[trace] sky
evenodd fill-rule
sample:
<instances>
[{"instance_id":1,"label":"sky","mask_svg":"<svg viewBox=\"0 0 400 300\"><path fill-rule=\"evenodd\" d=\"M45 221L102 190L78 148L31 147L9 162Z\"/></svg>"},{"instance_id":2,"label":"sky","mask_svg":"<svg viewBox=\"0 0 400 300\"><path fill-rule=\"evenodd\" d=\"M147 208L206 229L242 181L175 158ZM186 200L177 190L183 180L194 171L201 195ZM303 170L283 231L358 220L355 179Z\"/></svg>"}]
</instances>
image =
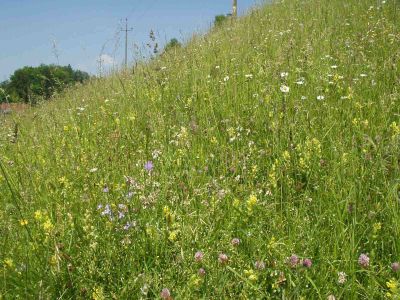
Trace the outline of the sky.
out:
<instances>
[{"instance_id":1,"label":"sky","mask_svg":"<svg viewBox=\"0 0 400 300\"><path fill-rule=\"evenodd\" d=\"M149 42L149 33L151 29L155 32L158 43L162 46L173 37L181 41L187 40L194 33L204 33L214 20L215 15L231 13L232 0L98 0L0 0L0 82L6 80L16 69L26 66L36 66L42 63L51 64L70 65L75 68L94 74L98 74L100 57L104 67L120 66L124 59L124 45L125 33L119 30L125 27L125 18L128 18L128 27L134 29L128 33L128 59L131 63L137 56L137 46L143 50L144 45ZM244 13L262 0L238 0L239 15Z\"/></svg>"}]
</instances>

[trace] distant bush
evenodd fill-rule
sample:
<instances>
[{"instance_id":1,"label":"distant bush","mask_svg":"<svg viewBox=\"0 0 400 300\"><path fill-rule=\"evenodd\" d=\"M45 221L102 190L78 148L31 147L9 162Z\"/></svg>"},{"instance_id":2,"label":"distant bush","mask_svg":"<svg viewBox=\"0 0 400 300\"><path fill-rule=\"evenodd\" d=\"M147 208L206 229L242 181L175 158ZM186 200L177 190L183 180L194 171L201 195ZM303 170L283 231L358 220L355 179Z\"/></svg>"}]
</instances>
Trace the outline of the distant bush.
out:
<instances>
[{"instance_id":1,"label":"distant bush","mask_svg":"<svg viewBox=\"0 0 400 300\"><path fill-rule=\"evenodd\" d=\"M175 38L174 38L170 40L166 45L164 49L165 53L166 52L170 50L176 48L174 49L178 48L182 46L180 42Z\"/></svg>"},{"instance_id":2,"label":"distant bush","mask_svg":"<svg viewBox=\"0 0 400 300\"><path fill-rule=\"evenodd\" d=\"M216 17L215 15L214 26L217 26L215 27L220 26L228 19L228 16L224 15L217 15Z\"/></svg>"},{"instance_id":3,"label":"distant bush","mask_svg":"<svg viewBox=\"0 0 400 300\"><path fill-rule=\"evenodd\" d=\"M35 103L39 99L48 99L56 93L61 91L66 87L78 82L81 83L88 79L89 79L89 74L79 70L73 70L70 65L66 66L46 65L42 64L37 67L24 67L15 71L13 75L11 75L10 80L4 82L0 84L3 91L0 91L0 103L8 101L14 102ZM6 95L10 98L8 100Z\"/></svg>"}]
</instances>

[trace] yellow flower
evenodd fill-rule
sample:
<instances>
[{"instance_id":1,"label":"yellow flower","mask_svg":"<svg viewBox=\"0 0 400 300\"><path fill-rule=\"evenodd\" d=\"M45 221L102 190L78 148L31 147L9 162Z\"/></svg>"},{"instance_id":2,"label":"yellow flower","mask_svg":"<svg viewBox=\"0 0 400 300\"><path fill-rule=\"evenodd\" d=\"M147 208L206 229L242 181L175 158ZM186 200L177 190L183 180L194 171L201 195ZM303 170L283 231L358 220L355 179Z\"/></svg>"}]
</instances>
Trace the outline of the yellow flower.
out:
<instances>
[{"instance_id":1,"label":"yellow flower","mask_svg":"<svg viewBox=\"0 0 400 300\"><path fill-rule=\"evenodd\" d=\"M40 210L36 210L38 211L35 211L34 216L35 219L39 221L42 219L43 215L41 211Z\"/></svg>"},{"instance_id":2,"label":"yellow flower","mask_svg":"<svg viewBox=\"0 0 400 300\"><path fill-rule=\"evenodd\" d=\"M235 198L233 202L233 206L236 208L240 206L240 200L236 198Z\"/></svg>"},{"instance_id":3,"label":"yellow flower","mask_svg":"<svg viewBox=\"0 0 400 300\"><path fill-rule=\"evenodd\" d=\"M54 227L54 226L51 221L52 220L48 219L43 223L43 228L48 234Z\"/></svg>"},{"instance_id":4,"label":"yellow flower","mask_svg":"<svg viewBox=\"0 0 400 300\"><path fill-rule=\"evenodd\" d=\"M21 226L26 226L28 223L29 222L25 219L22 219L19 221Z\"/></svg>"},{"instance_id":5,"label":"yellow flower","mask_svg":"<svg viewBox=\"0 0 400 300\"><path fill-rule=\"evenodd\" d=\"M12 268L14 265L14 263L12 259L10 258L6 258L4 261L4 266L10 268Z\"/></svg>"},{"instance_id":6,"label":"yellow flower","mask_svg":"<svg viewBox=\"0 0 400 300\"><path fill-rule=\"evenodd\" d=\"M172 242L176 241L178 236L178 234L179 232L175 230L171 232L170 231L168 239Z\"/></svg>"},{"instance_id":7,"label":"yellow flower","mask_svg":"<svg viewBox=\"0 0 400 300\"><path fill-rule=\"evenodd\" d=\"M93 292L92 295L93 300L104 300L105 298L104 294L103 289L102 287L95 287Z\"/></svg>"}]
</instances>

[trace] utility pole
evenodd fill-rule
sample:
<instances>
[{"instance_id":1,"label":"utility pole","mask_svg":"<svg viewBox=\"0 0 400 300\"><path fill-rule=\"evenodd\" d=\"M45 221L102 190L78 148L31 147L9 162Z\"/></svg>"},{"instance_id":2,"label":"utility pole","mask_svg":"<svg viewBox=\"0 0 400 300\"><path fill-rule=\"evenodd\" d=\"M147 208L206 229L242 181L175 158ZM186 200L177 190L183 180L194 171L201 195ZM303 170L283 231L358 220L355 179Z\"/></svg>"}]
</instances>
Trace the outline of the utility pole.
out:
<instances>
[{"instance_id":1,"label":"utility pole","mask_svg":"<svg viewBox=\"0 0 400 300\"><path fill-rule=\"evenodd\" d=\"M236 18L237 16L237 0L233 0L232 13L233 18Z\"/></svg>"},{"instance_id":2,"label":"utility pole","mask_svg":"<svg viewBox=\"0 0 400 300\"><path fill-rule=\"evenodd\" d=\"M128 29L128 20L126 17L125 22L126 20L125 25L125 29L121 29L121 31L125 31L125 63L124 61L125 65L125 69L127 69L127 51L128 45L127 47L128 43L128 31L132 31L134 29L132 28Z\"/></svg>"}]
</instances>

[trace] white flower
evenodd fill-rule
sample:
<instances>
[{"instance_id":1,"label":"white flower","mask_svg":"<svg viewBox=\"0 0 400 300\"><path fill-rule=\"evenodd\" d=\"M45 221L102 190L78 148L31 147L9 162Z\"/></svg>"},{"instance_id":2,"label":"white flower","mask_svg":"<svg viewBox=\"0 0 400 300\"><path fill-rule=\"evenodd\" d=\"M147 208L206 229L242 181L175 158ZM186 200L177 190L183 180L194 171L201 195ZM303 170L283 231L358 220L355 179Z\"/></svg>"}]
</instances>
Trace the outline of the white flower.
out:
<instances>
[{"instance_id":1,"label":"white flower","mask_svg":"<svg viewBox=\"0 0 400 300\"><path fill-rule=\"evenodd\" d=\"M340 284L344 284L347 280L347 274L344 272L339 272L338 275L338 283Z\"/></svg>"},{"instance_id":2,"label":"white flower","mask_svg":"<svg viewBox=\"0 0 400 300\"><path fill-rule=\"evenodd\" d=\"M98 169L99 168L92 168L92 170L91 168L89 172L92 173L96 172Z\"/></svg>"},{"instance_id":3,"label":"white flower","mask_svg":"<svg viewBox=\"0 0 400 300\"><path fill-rule=\"evenodd\" d=\"M360 73L360 77L367 77L367 74L363 74L365 73L361 74Z\"/></svg>"},{"instance_id":4,"label":"white flower","mask_svg":"<svg viewBox=\"0 0 400 300\"><path fill-rule=\"evenodd\" d=\"M308 98L305 96L301 96L301 100L306 100Z\"/></svg>"},{"instance_id":5,"label":"white flower","mask_svg":"<svg viewBox=\"0 0 400 300\"><path fill-rule=\"evenodd\" d=\"M302 80L299 80L295 82L297 83L295 84L302 85L304 84L304 81Z\"/></svg>"},{"instance_id":6,"label":"white flower","mask_svg":"<svg viewBox=\"0 0 400 300\"><path fill-rule=\"evenodd\" d=\"M331 68L333 69L337 69L339 67L336 65L332 65Z\"/></svg>"},{"instance_id":7,"label":"white flower","mask_svg":"<svg viewBox=\"0 0 400 300\"><path fill-rule=\"evenodd\" d=\"M288 72L281 72L280 76L282 77L280 78L286 78L288 76Z\"/></svg>"},{"instance_id":8,"label":"white flower","mask_svg":"<svg viewBox=\"0 0 400 300\"><path fill-rule=\"evenodd\" d=\"M252 79L253 77L253 75L251 74L246 74L245 77L247 79Z\"/></svg>"},{"instance_id":9,"label":"white flower","mask_svg":"<svg viewBox=\"0 0 400 300\"><path fill-rule=\"evenodd\" d=\"M325 99L326 98L322 95L318 95L320 96L317 96L317 100L321 100L321 101Z\"/></svg>"},{"instance_id":10,"label":"white flower","mask_svg":"<svg viewBox=\"0 0 400 300\"><path fill-rule=\"evenodd\" d=\"M225 76L223 80L225 81L223 82L227 82L230 78L229 76Z\"/></svg>"},{"instance_id":11,"label":"white flower","mask_svg":"<svg viewBox=\"0 0 400 300\"><path fill-rule=\"evenodd\" d=\"M288 93L290 89L289 87L285 85L281 85L280 89L282 93L283 92L284 93Z\"/></svg>"}]
</instances>

